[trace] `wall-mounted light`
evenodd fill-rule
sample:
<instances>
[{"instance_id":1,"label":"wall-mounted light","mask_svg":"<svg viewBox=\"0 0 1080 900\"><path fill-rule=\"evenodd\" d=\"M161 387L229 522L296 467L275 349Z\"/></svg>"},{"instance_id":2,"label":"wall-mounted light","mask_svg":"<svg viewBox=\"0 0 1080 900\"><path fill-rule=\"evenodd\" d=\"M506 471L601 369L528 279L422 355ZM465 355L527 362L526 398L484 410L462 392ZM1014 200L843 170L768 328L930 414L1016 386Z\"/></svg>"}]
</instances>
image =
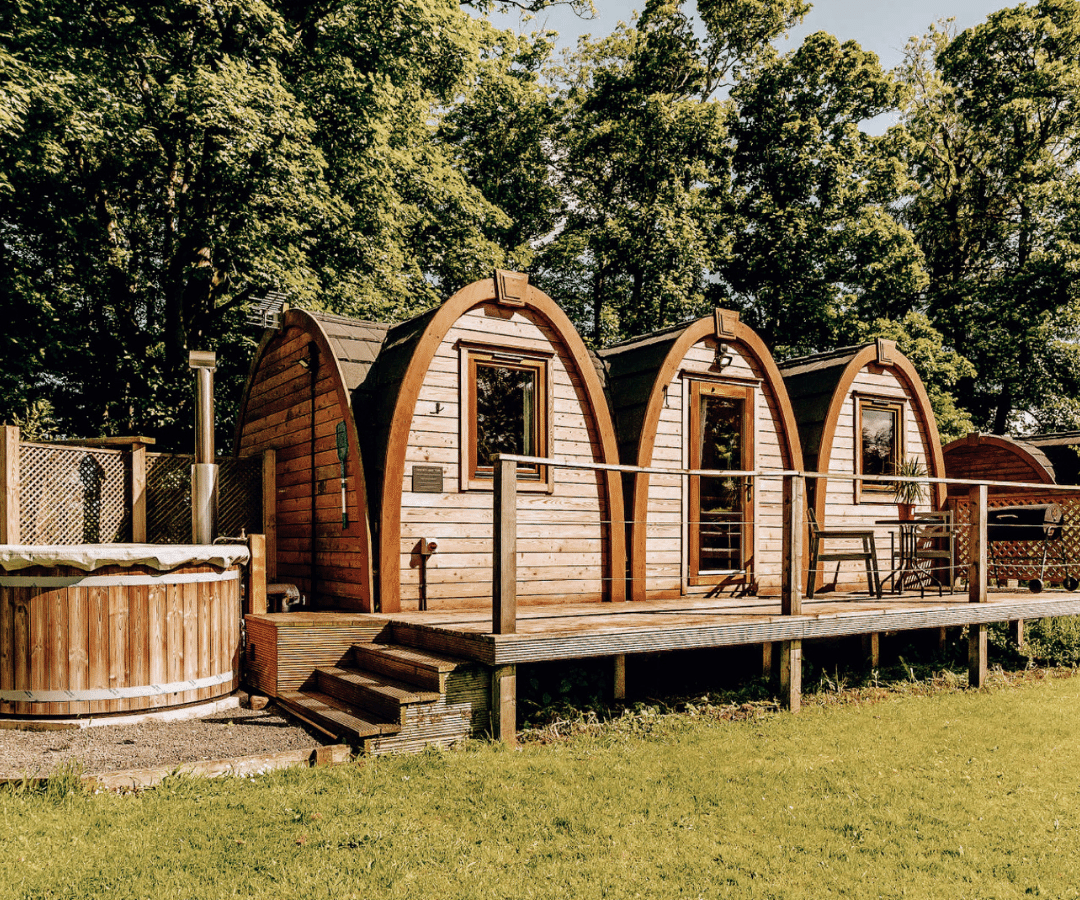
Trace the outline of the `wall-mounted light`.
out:
<instances>
[{"instance_id":1,"label":"wall-mounted light","mask_svg":"<svg viewBox=\"0 0 1080 900\"><path fill-rule=\"evenodd\" d=\"M723 369L731 365L734 359L730 352L730 348L728 344L722 342L717 345L715 356L715 364L718 368Z\"/></svg>"}]
</instances>

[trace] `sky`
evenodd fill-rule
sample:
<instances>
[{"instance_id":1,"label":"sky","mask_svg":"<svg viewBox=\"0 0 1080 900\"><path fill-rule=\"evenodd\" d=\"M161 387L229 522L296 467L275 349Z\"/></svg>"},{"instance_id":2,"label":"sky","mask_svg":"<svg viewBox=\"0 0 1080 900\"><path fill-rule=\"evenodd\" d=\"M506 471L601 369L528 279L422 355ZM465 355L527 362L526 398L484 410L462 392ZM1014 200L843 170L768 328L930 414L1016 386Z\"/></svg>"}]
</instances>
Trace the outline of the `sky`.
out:
<instances>
[{"instance_id":1,"label":"sky","mask_svg":"<svg viewBox=\"0 0 1080 900\"><path fill-rule=\"evenodd\" d=\"M806 35L818 31L827 31L842 40L855 39L863 48L877 53L884 68L892 68L901 62L903 49L910 36L924 33L930 24L942 18L953 17L959 30L981 23L989 13L1018 3L1006 0L874 0L817 0L801 25L792 30L790 38L779 45L782 50L795 49ZM599 14L594 21L582 21L565 8L557 7L541 14L521 30L533 31L546 26L560 33L562 46L573 46L578 36L589 33L596 37L609 34L620 20L630 21L635 10L643 7L643 0L593 0ZM512 15L492 17L499 27L518 27L518 16Z\"/></svg>"}]
</instances>

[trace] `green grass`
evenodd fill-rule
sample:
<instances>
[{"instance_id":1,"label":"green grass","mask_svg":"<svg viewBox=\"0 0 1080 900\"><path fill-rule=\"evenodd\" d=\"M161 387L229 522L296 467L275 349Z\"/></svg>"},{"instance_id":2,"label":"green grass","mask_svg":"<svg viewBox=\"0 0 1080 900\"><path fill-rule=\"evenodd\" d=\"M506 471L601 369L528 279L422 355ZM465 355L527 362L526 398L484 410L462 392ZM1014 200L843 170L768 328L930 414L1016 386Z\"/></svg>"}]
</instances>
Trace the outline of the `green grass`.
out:
<instances>
[{"instance_id":1,"label":"green grass","mask_svg":"<svg viewBox=\"0 0 1080 900\"><path fill-rule=\"evenodd\" d=\"M645 706L606 726L586 728L569 739L528 743L519 751L478 743L459 751L390 758L329 770L295 770L249 780L170 779L160 788L126 796L83 794L70 776L41 791L28 786L0 793L0 897L267 897L340 898L863 897L971 898L1077 897L1080 876L1080 678L1031 674L1026 680L975 693L944 688L915 698L869 686L853 693L818 691L797 718L745 703L735 721L710 702L674 717Z\"/></svg>"}]
</instances>

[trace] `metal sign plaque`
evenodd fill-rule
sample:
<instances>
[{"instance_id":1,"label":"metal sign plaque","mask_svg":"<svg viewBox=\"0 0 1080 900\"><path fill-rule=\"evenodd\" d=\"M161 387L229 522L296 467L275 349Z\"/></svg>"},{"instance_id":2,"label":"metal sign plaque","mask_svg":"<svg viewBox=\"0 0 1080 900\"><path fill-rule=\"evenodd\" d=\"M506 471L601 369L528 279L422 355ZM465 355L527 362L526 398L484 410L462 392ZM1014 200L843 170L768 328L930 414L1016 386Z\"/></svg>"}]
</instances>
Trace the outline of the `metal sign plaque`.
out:
<instances>
[{"instance_id":1,"label":"metal sign plaque","mask_svg":"<svg viewBox=\"0 0 1080 900\"><path fill-rule=\"evenodd\" d=\"M347 457L348 453L348 445L346 423L343 421L336 424L336 443L337 453L340 461L344 461Z\"/></svg>"},{"instance_id":2,"label":"metal sign plaque","mask_svg":"<svg viewBox=\"0 0 1080 900\"><path fill-rule=\"evenodd\" d=\"M412 491L420 493L443 493L443 480L444 468L437 466L412 466Z\"/></svg>"}]
</instances>

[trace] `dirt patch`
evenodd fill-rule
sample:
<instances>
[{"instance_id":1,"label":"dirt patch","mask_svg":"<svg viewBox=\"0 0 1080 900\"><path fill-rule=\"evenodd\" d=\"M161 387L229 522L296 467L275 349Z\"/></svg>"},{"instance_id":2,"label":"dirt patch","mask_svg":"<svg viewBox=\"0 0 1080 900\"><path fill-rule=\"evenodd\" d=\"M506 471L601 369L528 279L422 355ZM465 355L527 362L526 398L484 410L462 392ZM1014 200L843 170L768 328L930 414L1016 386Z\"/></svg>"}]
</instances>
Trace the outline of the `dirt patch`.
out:
<instances>
[{"instance_id":1,"label":"dirt patch","mask_svg":"<svg viewBox=\"0 0 1080 900\"><path fill-rule=\"evenodd\" d=\"M84 773L93 774L163 766L206 760L217 760L317 747L332 742L326 736L286 716L272 704L261 710L237 708L213 713L204 718L173 722L150 722L48 731L31 731L0 729L0 777L46 776L65 766L78 765Z\"/></svg>"}]
</instances>

